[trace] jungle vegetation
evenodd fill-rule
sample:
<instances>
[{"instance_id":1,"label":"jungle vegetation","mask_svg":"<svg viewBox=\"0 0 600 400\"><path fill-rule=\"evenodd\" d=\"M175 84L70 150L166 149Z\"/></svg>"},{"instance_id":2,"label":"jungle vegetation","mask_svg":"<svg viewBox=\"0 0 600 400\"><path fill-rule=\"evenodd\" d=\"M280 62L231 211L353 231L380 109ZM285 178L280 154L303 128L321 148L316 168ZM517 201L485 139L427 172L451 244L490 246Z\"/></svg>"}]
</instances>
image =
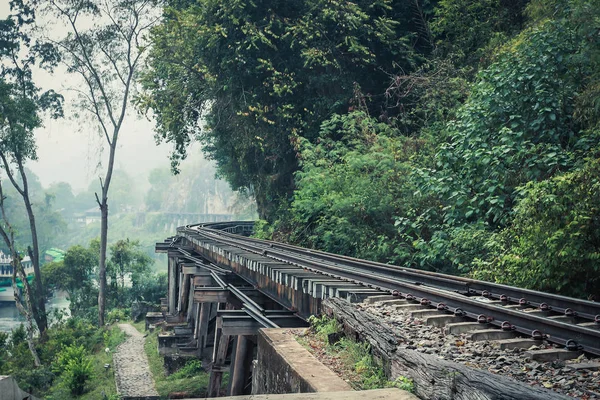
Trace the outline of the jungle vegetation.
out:
<instances>
[{"instance_id":1,"label":"jungle vegetation","mask_svg":"<svg viewBox=\"0 0 600 400\"><path fill-rule=\"evenodd\" d=\"M587 298L600 297L600 182L599 167L600 67L600 2L596 0L376 0L372 1L310 0L167 0L161 23L151 30L147 67L142 76L143 91L136 98L139 110L151 111L156 120L156 140L173 143L172 164L175 171L192 141L202 142L206 155L217 162L218 173L236 189L247 190L255 196L261 220L257 235L333 252L427 270L467 275L494 281Z\"/></svg>"}]
</instances>

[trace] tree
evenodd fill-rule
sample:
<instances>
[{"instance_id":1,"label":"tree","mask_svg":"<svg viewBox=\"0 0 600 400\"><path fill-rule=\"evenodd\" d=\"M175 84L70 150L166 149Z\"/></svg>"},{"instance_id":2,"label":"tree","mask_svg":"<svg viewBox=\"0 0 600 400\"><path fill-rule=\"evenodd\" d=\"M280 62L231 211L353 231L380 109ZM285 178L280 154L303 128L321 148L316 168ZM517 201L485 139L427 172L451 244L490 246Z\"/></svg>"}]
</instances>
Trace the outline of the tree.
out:
<instances>
[{"instance_id":1,"label":"tree","mask_svg":"<svg viewBox=\"0 0 600 400\"><path fill-rule=\"evenodd\" d=\"M73 209L75 205L75 196L73 192L72 188L70 184L66 182L54 182L47 188L46 192L54 197L54 204L58 210L57 211L66 213L70 214L70 213L74 212Z\"/></svg>"},{"instance_id":2,"label":"tree","mask_svg":"<svg viewBox=\"0 0 600 400\"><path fill-rule=\"evenodd\" d=\"M405 162L412 154L410 143L411 139L399 137L393 128L370 117L363 111L355 111L346 115L335 115L322 124L319 144L314 145L305 140L300 145L300 155L302 170L296 173L296 188L289 212L292 230L291 239L303 245L341 254L387 262L399 256L402 249L395 225L395 216L405 214L413 188L408 179L410 172L409 164Z\"/></svg>"},{"instance_id":3,"label":"tree","mask_svg":"<svg viewBox=\"0 0 600 400\"><path fill-rule=\"evenodd\" d=\"M448 142L441 146L429 184L430 189L446 196L449 206L446 212L447 221L456 225L478 219L487 223L493 229L505 227L511 222L512 212L521 186L530 181L540 181L574 167L597 140L597 135L583 129L574 116L575 94L582 90L582 85L593 64L588 61L590 45L578 35L574 26L564 20L544 22L523 32L497 55L497 60L480 73L468 99L457 113L457 119L447 125Z\"/></svg>"},{"instance_id":4,"label":"tree","mask_svg":"<svg viewBox=\"0 0 600 400\"><path fill-rule=\"evenodd\" d=\"M79 315L94 305L96 299L92 298L98 293L91 278L98 263L99 258L97 240L93 240L88 248L78 245L70 247L66 252L63 260L45 265L43 269L43 273L46 281L55 288L66 291L69 297L71 311L72 315Z\"/></svg>"},{"instance_id":5,"label":"tree","mask_svg":"<svg viewBox=\"0 0 600 400\"><path fill-rule=\"evenodd\" d=\"M0 161L6 176L23 201L28 219L31 238L31 243L27 250L34 268L34 287L32 291L27 291L32 312L41 335L44 339L47 326L47 319L45 309L45 299L40 268L40 260L37 227L25 165L27 161L36 159L36 147L33 131L42 125L40 113L45 110L49 110L53 119L62 116L61 96L52 91L42 93L33 81L31 67L37 62L44 67L51 68L56 65L56 54L51 47L40 45L31 46L31 40L25 32L25 27L33 22L34 14L32 9L20 2L11 3L12 10L15 14L0 22L0 107ZM14 247L14 235L7 240L15 232L8 232L5 241L9 248ZM6 216L5 223L10 225Z\"/></svg>"},{"instance_id":6,"label":"tree","mask_svg":"<svg viewBox=\"0 0 600 400\"><path fill-rule=\"evenodd\" d=\"M139 241L133 241L127 239L123 240L119 240L110 247L111 256L109 264L109 274L111 277L111 282L117 294L116 299L118 304L123 304L119 292L123 293L125 286L125 277L129 275L131 278L132 284L136 284L142 274L149 271L149 267L152 263L152 259L140 249Z\"/></svg>"},{"instance_id":7,"label":"tree","mask_svg":"<svg viewBox=\"0 0 600 400\"><path fill-rule=\"evenodd\" d=\"M393 0L363 1L288 0L282 1L203 0L198 2L170 1L162 24L152 31L153 46L149 59L150 68L142 81L146 92L139 99L140 108L153 111L157 127L156 138L175 144L171 163L176 170L179 160L186 156L187 145L193 140L202 141L208 156L217 162L218 171L235 189L246 188L255 196L261 218L272 219L279 204L288 201L294 188L293 174L298 169L297 146L301 138L317 142L321 123L335 113L342 113L355 106L352 102L356 92L366 93L362 98L373 115L386 117L383 94L389 83L389 71L400 68L409 72L431 48L422 11L423 1L410 2Z\"/></svg>"},{"instance_id":8,"label":"tree","mask_svg":"<svg viewBox=\"0 0 600 400\"><path fill-rule=\"evenodd\" d=\"M482 267L477 274L480 278L546 291L554 291L568 295L598 300L600 296L600 211L600 162L598 151L593 151L581 169L559 175L541 182L529 182L523 189L523 195L515 208L515 224L502 233L501 246L496 246L496 257L479 261Z\"/></svg>"},{"instance_id":9,"label":"tree","mask_svg":"<svg viewBox=\"0 0 600 400\"><path fill-rule=\"evenodd\" d=\"M70 31L68 36L52 43L60 49L63 61L71 73L77 74L83 81L83 88L74 88L79 94L82 109L94 119L106 141L108 148L108 161L103 175L99 178L100 190L94 194L101 213L99 272L98 319L100 326L104 324L106 297L106 275L108 220L108 197L112 179L117 146L127 112L131 94L134 89L136 76L145 51L144 34L158 19L154 12L155 0L105 0L96 2L72 0L49 0L47 11L64 23ZM90 30L84 27L90 18L97 22Z\"/></svg>"},{"instance_id":10,"label":"tree","mask_svg":"<svg viewBox=\"0 0 600 400\"><path fill-rule=\"evenodd\" d=\"M1 180L0 182L0 212L2 219L0 226L0 235L10 251L12 269L13 267L12 281L15 303L20 313L26 318L28 347L33 357L35 366L39 367L41 364L33 339L34 328L33 324L34 312L34 297L21 261L21 257L17 251L14 238L15 234L4 208L4 195ZM17 277L20 279L25 295L24 299L21 298L17 281ZM41 274L35 277L41 281ZM44 298L41 292L37 296ZM40 329L41 334L46 330ZM38 308L37 312L41 312Z\"/></svg>"}]
</instances>

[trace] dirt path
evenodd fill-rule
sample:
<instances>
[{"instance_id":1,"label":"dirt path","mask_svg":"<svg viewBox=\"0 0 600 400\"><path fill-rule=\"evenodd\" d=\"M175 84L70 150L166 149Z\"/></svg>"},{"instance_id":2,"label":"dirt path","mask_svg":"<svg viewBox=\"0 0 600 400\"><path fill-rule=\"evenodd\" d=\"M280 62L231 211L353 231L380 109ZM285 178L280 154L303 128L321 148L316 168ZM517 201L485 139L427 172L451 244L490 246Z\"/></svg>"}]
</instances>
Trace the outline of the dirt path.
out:
<instances>
[{"instance_id":1,"label":"dirt path","mask_svg":"<svg viewBox=\"0 0 600 400\"><path fill-rule=\"evenodd\" d=\"M119 328L129 336L125 342L118 346L113 358L115 371L115 378L118 394L122 397L158 397L151 371L150 371L147 358L144 349L144 337L136 328L129 324L118 324Z\"/></svg>"}]
</instances>

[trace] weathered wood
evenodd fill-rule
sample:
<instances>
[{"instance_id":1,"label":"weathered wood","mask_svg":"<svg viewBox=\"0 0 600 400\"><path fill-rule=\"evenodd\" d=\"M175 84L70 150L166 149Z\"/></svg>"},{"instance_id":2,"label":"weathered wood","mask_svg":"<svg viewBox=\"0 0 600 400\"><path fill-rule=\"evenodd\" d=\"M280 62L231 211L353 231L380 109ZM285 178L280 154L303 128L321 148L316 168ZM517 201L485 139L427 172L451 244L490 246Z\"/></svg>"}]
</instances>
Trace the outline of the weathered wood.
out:
<instances>
[{"instance_id":1,"label":"weathered wood","mask_svg":"<svg viewBox=\"0 0 600 400\"><path fill-rule=\"evenodd\" d=\"M523 399L527 400L560 399L569 398L546 389L533 387L521 382L485 371L471 368L464 365L441 359L437 356L425 354L412 350L397 348L398 335L380 318L370 313L358 309L346 300L331 298L322 303L324 312L341 322L345 333L359 340L370 343L375 356L383 360L387 376L391 381L402 375L413 380L416 394L419 398L446 400L472 400L495 399L510 400ZM385 362L390 363L386 368Z\"/></svg>"},{"instance_id":2,"label":"weathered wood","mask_svg":"<svg viewBox=\"0 0 600 400\"><path fill-rule=\"evenodd\" d=\"M395 334L392 330L374 315L360 310L348 301L338 298L329 298L323 302L322 308L325 314L338 320L341 324L346 335L356 340L370 344L374 356L380 359L383 363L386 374L390 374L390 367L391 357L396 350L398 342L401 338Z\"/></svg>"},{"instance_id":3,"label":"weathered wood","mask_svg":"<svg viewBox=\"0 0 600 400\"><path fill-rule=\"evenodd\" d=\"M194 286L209 286L214 284L213 279L210 275L199 275L201 276L196 275L193 279L194 279Z\"/></svg>"},{"instance_id":4,"label":"weathered wood","mask_svg":"<svg viewBox=\"0 0 600 400\"><path fill-rule=\"evenodd\" d=\"M184 265L182 268L182 273L188 275L194 275L199 276L201 275L210 276L210 272L204 268L201 268L194 265L192 266L188 266Z\"/></svg>"},{"instance_id":5,"label":"weathered wood","mask_svg":"<svg viewBox=\"0 0 600 400\"><path fill-rule=\"evenodd\" d=\"M209 385L207 397L218 397L222 381L223 372L225 371L225 367L224 367L229 345L230 337L222 334L222 330L219 321L217 321L213 354L213 360L209 380Z\"/></svg>"},{"instance_id":6,"label":"weathered wood","mask_svg":"<svg viewBox=\"0 0 600 400\"><path fill-rule=\"evenodd\" d=\"M200 307L199 322L198 327L199 331L198 336L198 348L202 350L207 346L206 340L207 338L210 313L211 303L201 303Z\"/></svg>"},{"instance_id":7,"label":"weathered wood","mask_svg":"<svg viewBox=\"0 0 600 400\"><path fill-rule=\"evenodd\" d=\"M196 313L196 307L199 305L193 302L193 290L189 290L188 292L188 296L187 303L188 301L187 310L186 321L190 322L193 320Z\"/></svg>"},{"instance_id":8,"label":"weathered wood","mask_svg":"<svg viewBox=\"0 0 600 400\"><path fill-rule=\"evenodd\" d=\"M413 380L416 395L421 399L458 400L481 400L485 399L504 400L548 400L569 399L569 397L541 388L537 388L504 376L493 374L486 371L474 369L460 364L441 359L436 356L422 353L413 350L399 349L392 358L391 369L391 379L395 379L399 376L404 376Z\"/></svg>"},{"instance_id":9,"label":"weathered wood","mask_svg":"<svg viewBox=\"0 0 600 400\"><path fill-rule=\"evenodd\" d=\"M235 357L232 361L231 370L231 387L229 395L232 396L237 396L243 394L246 375L245 367L247 354L248 342L247 337L239 335L236 339Z\"/></svg>"},{"instance_id":10,"label":"weathered wood","mask_svg":"<svg viewBox=\"0 0 600 400\"><path fill-rule=\"evenodd\" d=\"M179 313L183 314L187 314L188 306L189 306L188 301L190 289L190 277L182 274L181 275L180 296L178 309Z\"/></svg>"},{"instance_id":11,"label":"weathered wood","mask_svg":"<svg viewBox=\"0 0 600 400\"><path fill-rule=\"evenodd\" d=\"M194 291L194 301L201 303L227 303L229 299L229 290L221 288L196 288Z\"/></svg>"},{"instance_id":12,"label":"weathered wood","mask_svg":"<svg viewBox=\"0 0 600 400\"><path fill-rule=\"evenodd\" d=\"M168 310L169 314L173 315L176 313L177 291L177 258L169 252L168 265Z\"/></svg>"},{"instance_id":13,"label":"weathered wood","mask_svg":"<svg viewBox=\"0 0 600 400\"><path fill-rule=\"evenodd\" d=\"M217 319L220 323L223 334L231 336L249 335L251 336L257 334L259 329L265 327L257 321L251 317L247 315L239 316L226 316L218 316Z\"/></svg>"}]
</instances>

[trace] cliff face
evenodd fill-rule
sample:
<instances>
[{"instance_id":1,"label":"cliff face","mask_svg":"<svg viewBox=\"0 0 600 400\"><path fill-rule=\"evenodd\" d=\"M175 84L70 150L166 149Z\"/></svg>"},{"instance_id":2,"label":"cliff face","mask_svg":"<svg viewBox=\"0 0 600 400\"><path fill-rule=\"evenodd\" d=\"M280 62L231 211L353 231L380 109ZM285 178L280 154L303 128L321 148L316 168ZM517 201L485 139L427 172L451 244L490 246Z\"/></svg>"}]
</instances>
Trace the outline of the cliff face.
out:
<instances>
[{"instance_id":1,"label":"cliff face","mask_svg":"<svg viewBox=\"0 0 600 400\"><path fill-rule=\"evenodd\" d=\"M205 160L199 159L175 176L166 169L157 169L151 172L149 176L150 187L145 197L146 209L151 212L170 212L204 214L222 214L229 213L229 208L233 201L234 193L227 183L216 178L214 166Z\"/></svg>"},{"instance_id":2,"label":"cliff face","mask_svg":"<svg viewBox=\"0 0 600 400\"><path fill-rule=\"evenodd\" d=\"M214 214L221 214L228 213L228 209L233 198L233 192L225 182L214 179L214 172L208 173L201 171L196 175L190 175L177 177L163 191L159 210L165 212L209 213Z\"/></svg>"}]
</instances>

